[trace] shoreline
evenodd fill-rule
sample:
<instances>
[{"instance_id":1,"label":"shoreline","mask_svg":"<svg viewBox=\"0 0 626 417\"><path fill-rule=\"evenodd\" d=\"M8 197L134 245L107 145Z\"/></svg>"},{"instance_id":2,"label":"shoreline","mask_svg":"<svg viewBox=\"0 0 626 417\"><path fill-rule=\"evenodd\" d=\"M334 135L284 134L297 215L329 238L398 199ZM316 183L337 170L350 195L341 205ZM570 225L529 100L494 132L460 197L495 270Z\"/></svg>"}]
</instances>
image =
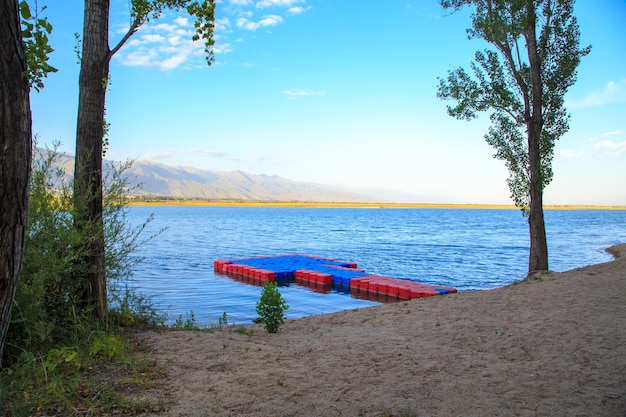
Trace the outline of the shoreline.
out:
<instances>
[{"instance_id":1,"label":"shoreline","mask_svg":"<svg viewBox=\"0 0 626 417\"><path fill-rule=\"evenodd\" d=\"M154 199L127 201L129 206L142 206L155 207L159 206L174 207L248 207L271 208L366 208L370 209L383 208L432 209L469 209L520 210L513 205L497 204L459 204L425 203L352 202L315 202L293 201L219 200L185 199ZM610 205L545 205L543 210L606 210L617 211L626 210L626 206Z\"/></svg>"},{"instance_id":2,"label":"shoreline","mask_svg":"<svg viewBox=\"0 0 626 417\"><path fill-rule=\"evenodd\" d=\"M142 394L165 403L165 412L146 415L163 417L212 415L220 417L284 415L377 417L397 415L439 417L455 415L474 416L598 415L618 417L626 413L626 243L605 248L614 260L557 273L546 273L498 289L452 294L289 320L280 334L266 334L259 325L246 326L245 332L226 328L211 332L149 331L138 336L148 349L150 359L168 369L163 386Z\"/></svg>"}]
</instances>

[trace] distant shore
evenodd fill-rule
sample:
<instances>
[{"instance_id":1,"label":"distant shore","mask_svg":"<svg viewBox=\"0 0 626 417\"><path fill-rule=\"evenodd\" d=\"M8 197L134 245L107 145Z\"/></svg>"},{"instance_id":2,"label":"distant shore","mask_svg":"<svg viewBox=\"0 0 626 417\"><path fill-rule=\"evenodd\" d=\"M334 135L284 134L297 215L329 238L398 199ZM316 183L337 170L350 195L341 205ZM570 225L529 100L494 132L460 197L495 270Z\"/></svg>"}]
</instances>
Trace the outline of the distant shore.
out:
<instances>
[{"instance_id":1,"label":"distant shore","mask_svg":"<svg viewBox=\"0 0 626 417\"><path fill-rule=\"evenodd\" d=\"M489 204L455 204L421 203L355 202L314 202L292 201L265 201L243 200L213 200L191 199L155 199L132 200L128 202L132 206L204 206L227 207L256 207L289 208L406 208L429 209L519 209L513 205ZM545 205L544 210L626 210L626 206L608 205Z\"/></svg>"}]
</instances>

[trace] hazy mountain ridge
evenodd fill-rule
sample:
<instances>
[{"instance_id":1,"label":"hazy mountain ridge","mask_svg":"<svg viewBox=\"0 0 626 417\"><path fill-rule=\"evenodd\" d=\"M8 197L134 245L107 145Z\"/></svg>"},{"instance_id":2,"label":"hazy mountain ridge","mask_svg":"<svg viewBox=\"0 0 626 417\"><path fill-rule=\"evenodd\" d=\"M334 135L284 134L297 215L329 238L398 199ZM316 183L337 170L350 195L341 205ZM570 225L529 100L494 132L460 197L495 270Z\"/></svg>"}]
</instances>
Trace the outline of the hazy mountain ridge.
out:
<instances>
[{"instance_id":1,"label":"hazy mountain ridge","mask_svg":"<svg viewBox=\"0 0 626 417\"><path fill-rule=\"evenodd\" d=\"M257 175L238 170L228 172L204 170L191 167L172 166L144 160L134 162L127 172L131 186L142 185L131 193L138 196L188 199L217 199L281 201L344 202L372 202L380 200L370 196L351 192L341 188L291 180L277 176ZM73 177L74 163L74 155L65 153L58 156L55 166L62 168L65 172L66 181ZM105 168L120 163L105 160ZM45 154L45 150L38 149L39 154Z\"/></svg>"},{"instance_id":2,"label":"hazy mountain ridge","mask_svg":"<svg viewBox=\"0 0 626 417\"><path fill-rule=\"evenodd\" d=\"M142 184L141 190L137 194L142 195L183 198L222 199L284 201L318 201L323 202L338 201L353 202L374 201L372 197L351 192L338 188L309 183L295 181L276 176L256 175L241 171L226 172L202 170L189 167L169 166L148 161L136 161L129 171L131 178Z\"/></svg>"}]
</instances>

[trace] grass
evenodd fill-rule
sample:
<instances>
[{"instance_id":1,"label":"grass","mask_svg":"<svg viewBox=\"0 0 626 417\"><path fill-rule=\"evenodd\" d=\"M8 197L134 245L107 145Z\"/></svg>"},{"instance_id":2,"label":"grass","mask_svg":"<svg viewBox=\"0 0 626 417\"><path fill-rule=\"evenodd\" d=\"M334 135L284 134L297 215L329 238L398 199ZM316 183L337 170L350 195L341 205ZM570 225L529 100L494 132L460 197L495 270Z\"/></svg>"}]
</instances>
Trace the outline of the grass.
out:
<instances>
[{"instance_id":1,"label":"grass","mask_svg":"<svg viewBox=\"0 0 626 417\"><path fill-rule=\"evenodd\" d=\"M144 329L140 326L132 326L113 334L94 331L84 345L53 349L42 358L25 352L19 362L0 371L0 415L9 417L44 416L95 416L136 415L148 412L157 413L166 410L168 404L161 400L151 399L145 395L153 389L156 393L161 392L166 369L150 359L145 348L133 334ZM254 329L230 324L225 312L219 320L208 327L199 326L192 311L185 316L179 316L174 324L160 328L170 330L213 331L217 329L225 329L249 337L254 334ZM228 349L230 345L224 344L223 348Z\"/></svg>"},{"instance_id":2,"label":"grass","mask_svg":"<svg viewBox=\"0 0 626 417\"><path fill-rule=\"evenodd\" d=\"M249 337L251 337L254 333L254 329L250 328L246 328L245 326L237 326L239 327L234 327L232 331L239 334L245 335Z\"/></svg>"},{"instance_id":3,"label":"grass","mask_svg":"<svg viewBox=\"0 0 626 417\"><path fill-rule=\"evenodd\" d=\"M155 401L146 398L145 391L161 386L166 369L147 359L146 354L129 331L113 336L95 336L90 346L70 347L52 350L45 358L27 354L23 355L20 362L2 370L0 385L0 415L15 417L39 415L61 415L65 416L94 415L102 416L121 415L134 415L145 412L159 412L165 410L166 404L159 400Z\"/></svg>"},{"instance_id":4,"label":"grass","mask_svg":"<svg viewBox=\"0 0 626 417\"><path fill-rule=\"evenodd\" d=\"M149 359L148 348L135 336L143 327L131 327L115 335L96 332L85 346L76 347L72 346L55 350L44 358L25 357L21 364L5 369L0 375L0 415L8 417L43 416L129 416L165 412L171 405L171 400L161 400L167 397L165 384L166 368ZM413 417L419 414L411 409L393 409L381 403L380 408L374 411L374 415L384 417ZM215 326L222 324L228 331L252 337L254 330L243 326L227 325L226 319ZM208 330L191 324L193 315L189 313L187 317L195 332ZM156 326L156 330L177 331L175 326ZM214 392L215 388L209 385L205 392ZM223 349L229 349L229 344L222 344ZM278 356L274 359L279 363L282 357ZM251 349L247 345L245 353ZM183 327L185 320L181 317ZM405 349L411 348L406 344Z\"/></svg>"},{"instance_id":5,"label":"grass","mask_svg":"<svg viewBox=\"0 0 626 417\"><path fill-rule=\"evenodd\" d=\"M182 315L180 315L176 318L174 323L169 326L170 329L175 330L205 331L210 333L214 331L214 330L230 328L235 326L229 323L227 314L225 311L215 324L215 322L211 323L207 326L200 325L197 321L194 312L190 311L184 319ZM240 333L241 333L241 330L235 330Z\"/></svg>"},{"instance_id":6,"label":"grass","mask_svg":"<svg viewBox=\"0 0 626 417\"><path fill-rule=\"evenodd\" d=\"M174 323L170 327L171 329L176 330L199 330L202 328L198 324L196 320L194 312L190 311L191 312L187 313L185 319L181 314L176 318Z\"/></svg>"}]
</instances>

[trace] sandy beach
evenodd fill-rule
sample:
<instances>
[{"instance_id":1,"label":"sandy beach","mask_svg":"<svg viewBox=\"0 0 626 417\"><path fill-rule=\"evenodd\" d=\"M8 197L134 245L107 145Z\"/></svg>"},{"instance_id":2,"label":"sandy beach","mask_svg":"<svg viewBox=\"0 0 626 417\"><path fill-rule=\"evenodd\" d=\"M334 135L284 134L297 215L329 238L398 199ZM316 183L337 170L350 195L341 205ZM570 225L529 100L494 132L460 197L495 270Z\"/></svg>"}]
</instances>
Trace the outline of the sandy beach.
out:
<instances>
[{"instance_id":1,"label":"sandy beach","mask_svg":"<svg viewBox=\"0 0 626 417\"><path fill-rule=\"evenodd\" d=\"M237 200L218 200L139 198L127 200L130 206L164 206L175 207L179 206L190 207L198 206L217 207L244 207L287 208L366 208L373 209L382 208L443 209L479 209L520 210L516 206L499 204L460 204L430 203L401 203L379 202L333 202L277 201ZM544 205L544 210L626 210L626 206L611 205Z\"/></svg>"},{"instance_id":2,"label":"sandy beach","mask_svg":"<svg viewBox=\"0 0 626 417\"><path fill-rule=\"evenodd\" d=\"M151 359L166 367L167 373L162 385L155 390L141 393L155 401L165 401L167 411L156 416L626 416L626 244L608 250L617 258L611 262L543 276L499 289L440 296L288 321L280 334L266 334L260 325L222 329L212 332L148 331L138 334L139 342L145 346Z\"/></svg>"}]
</instances>

